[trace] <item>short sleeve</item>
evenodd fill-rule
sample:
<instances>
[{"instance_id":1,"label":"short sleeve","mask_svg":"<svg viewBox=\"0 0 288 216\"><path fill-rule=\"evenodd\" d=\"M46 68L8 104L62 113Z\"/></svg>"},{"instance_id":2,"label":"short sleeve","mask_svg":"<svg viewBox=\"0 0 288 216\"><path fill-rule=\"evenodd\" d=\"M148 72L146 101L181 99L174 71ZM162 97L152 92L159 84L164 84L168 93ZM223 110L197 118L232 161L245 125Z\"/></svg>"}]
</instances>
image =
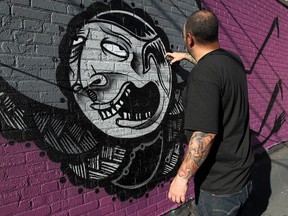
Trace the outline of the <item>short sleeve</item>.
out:
<instances>
[{"instance_id":1,"label":"short sleeve","mask_svg":"<svg viewBox=\"0 0 288 216\"><path fill-rule=\"evenodd\" d=\"M194 80L189 83L186 90L185 119L184 129L189 130L196 131L200 131L210 133L217 133L219 130L219 120L221 100L219 87L215 84L210 82L204 81Z\"/></svg>"}]
</instances>

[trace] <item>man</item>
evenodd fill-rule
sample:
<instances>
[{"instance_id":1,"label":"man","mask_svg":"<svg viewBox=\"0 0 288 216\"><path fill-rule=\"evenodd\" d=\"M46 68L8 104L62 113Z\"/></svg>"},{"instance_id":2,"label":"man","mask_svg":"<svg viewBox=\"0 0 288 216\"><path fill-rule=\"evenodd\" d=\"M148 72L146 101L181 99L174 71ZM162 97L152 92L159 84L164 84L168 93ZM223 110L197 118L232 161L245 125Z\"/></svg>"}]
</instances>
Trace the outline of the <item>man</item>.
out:
<instances>
[{"instance_id":1,"label":"man","mask_svg":"<svg viewBox=\"0 0 288 216\"><path fill-rule=\"evenodd\" d=\"M252 185L250 180L253 157L249 135L249 112L247 82L243 64L238 56L221 48L218 39L218 21L216 16L208 11L200 10L189 16L184 26L183 34L188 53L167 53L167 57L171 59L171 63L185 59L197 63L188 78L186 88L183 93L185 112L185 120L184 127L189 143L186 154L176 176L171 184L168 196L173 202L184 203L189 179L194 176L197 210L200 215L237 215L250 194Z\"/></svg>"}]
</instances>

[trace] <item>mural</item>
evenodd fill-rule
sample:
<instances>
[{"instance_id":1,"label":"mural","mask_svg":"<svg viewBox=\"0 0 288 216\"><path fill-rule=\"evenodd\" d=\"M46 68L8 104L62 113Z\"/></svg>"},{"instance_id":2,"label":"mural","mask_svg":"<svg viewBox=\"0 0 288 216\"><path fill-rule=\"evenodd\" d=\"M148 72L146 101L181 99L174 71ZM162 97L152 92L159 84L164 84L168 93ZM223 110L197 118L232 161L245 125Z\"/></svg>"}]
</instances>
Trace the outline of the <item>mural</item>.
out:
<instances>
[{"instance_id":1,"label":"mural","mask_svg":"<svg viewBox=\"0 0 288 216\"><path fill-rule=\"evenodd\" d=\"M60 62L56 70L57 86L67 99L68 109L51 106L32 99L22 92L15 90L3 75L0 79L0 112L1 134L12 141L33 140L42 151L53 161L61 164L61 169L65 177L61 178L61 182L66 181L66 177L76 186L85 187L99 192L99 188L104 188L107 193L116 196L119 200L124 201L130 198L139 198L160 183L167 181L176 174L184 152L184 139L182 131L183 108L182 104L181 91L184 87L188 72L178 65L170 66L164 57L165 52L170 50L170 45L167 37L163 30L157 26L151 16L142 9L131 7L121 0L113 0L108 3L97 2L91 5L84 11L75 16L69 23L65 33L59 45L59 54ZM278 132L286 120L286 115L284 111L275 118L274 124L269 135L262 138L261 133L275 103L279 99L283 100L282 80L280 78L276 84L260 127L258 131L252 131L256 146L262 145L268 141L272 135ZM275 18L270 30L250 70L246 73L251 74L255 66L274 30L279 30L278 18ZM32 76L30 73L0 62L1 65L21 74ZM197 0L196 3L199 8L203 8L203 1ZM220 0L233 19L237 21L227 7ZM51 85L56 83L41 79ZM81 0L81 8L85 7Z\"/></svg>"},{"instance_id":2,"label":"mural","mask_svg":"<svg viewBox=\"0 0 288 216\"><path fill-rule=\"evenodd\" d=\"M59 46L59 56L61 61L56 72L58 86L68 100L69 108L68 110L53 107L34 101L18 92L7 83L4 78L0 78L0 110L2 133L8 138L17 140L14 132L18 131L19 139L36 139L38 147L47 153L50 159L61 164L61 169L73 184L93 189L105 188L106 192L117 196L121 201L142 196L148 191L163 181L167 181L176 173L183 154L183 139L181 131L183 110L180 89L176 76L164 56L169 47L169 42L164 32L154 24L153 19L141 9L133 9L127 4L121 1L114 0L106 4L98 2L91 5L83 12L77 15L69 22L67 30Z\"/></svg>"}]
</instances>

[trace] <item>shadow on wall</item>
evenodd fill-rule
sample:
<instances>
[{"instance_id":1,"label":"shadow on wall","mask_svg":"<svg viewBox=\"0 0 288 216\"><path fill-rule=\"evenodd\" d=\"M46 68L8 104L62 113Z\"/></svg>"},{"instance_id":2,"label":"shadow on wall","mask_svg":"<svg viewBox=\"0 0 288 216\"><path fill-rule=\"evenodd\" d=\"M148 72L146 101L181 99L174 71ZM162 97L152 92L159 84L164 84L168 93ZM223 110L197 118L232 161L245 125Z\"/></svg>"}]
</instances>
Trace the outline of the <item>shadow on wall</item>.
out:
<instances>
[{"instance_id":1,"label":"shadow on wall","mask_svg":"<svg viewBox=\"0 0 288 216\"><path fill-rule=\"evenodd\" d=\"M261 216L263 212L264 213L268 206L271 193L271 184L270 180L271 168L271 161L270 157L267 152L263 147L261 147L256 150L260 153L255 153L255 161L252 174L253 186L252 194L251 195L239 216ZM256 142L260 143L259 142L258 139Z\"/></svg>"}]
</instances>

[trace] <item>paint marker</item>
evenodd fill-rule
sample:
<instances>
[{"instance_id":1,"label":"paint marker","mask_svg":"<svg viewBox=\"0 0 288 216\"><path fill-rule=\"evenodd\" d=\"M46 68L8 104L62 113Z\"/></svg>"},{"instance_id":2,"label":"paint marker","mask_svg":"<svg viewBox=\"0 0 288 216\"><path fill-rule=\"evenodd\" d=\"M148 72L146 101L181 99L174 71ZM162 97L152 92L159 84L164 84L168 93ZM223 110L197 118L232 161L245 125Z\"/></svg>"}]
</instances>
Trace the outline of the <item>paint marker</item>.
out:
<instances>
[{"instance_id":1,"label":"paint marker","mask_svg":"<svg viewBox=\"0 0 288 216\"><path fill-rule=\"evenodd\" d=\"M172 56L166 55L165 57L169 64L171 64L171 62L174 58Z\"/></svg>"}]
</instances>

